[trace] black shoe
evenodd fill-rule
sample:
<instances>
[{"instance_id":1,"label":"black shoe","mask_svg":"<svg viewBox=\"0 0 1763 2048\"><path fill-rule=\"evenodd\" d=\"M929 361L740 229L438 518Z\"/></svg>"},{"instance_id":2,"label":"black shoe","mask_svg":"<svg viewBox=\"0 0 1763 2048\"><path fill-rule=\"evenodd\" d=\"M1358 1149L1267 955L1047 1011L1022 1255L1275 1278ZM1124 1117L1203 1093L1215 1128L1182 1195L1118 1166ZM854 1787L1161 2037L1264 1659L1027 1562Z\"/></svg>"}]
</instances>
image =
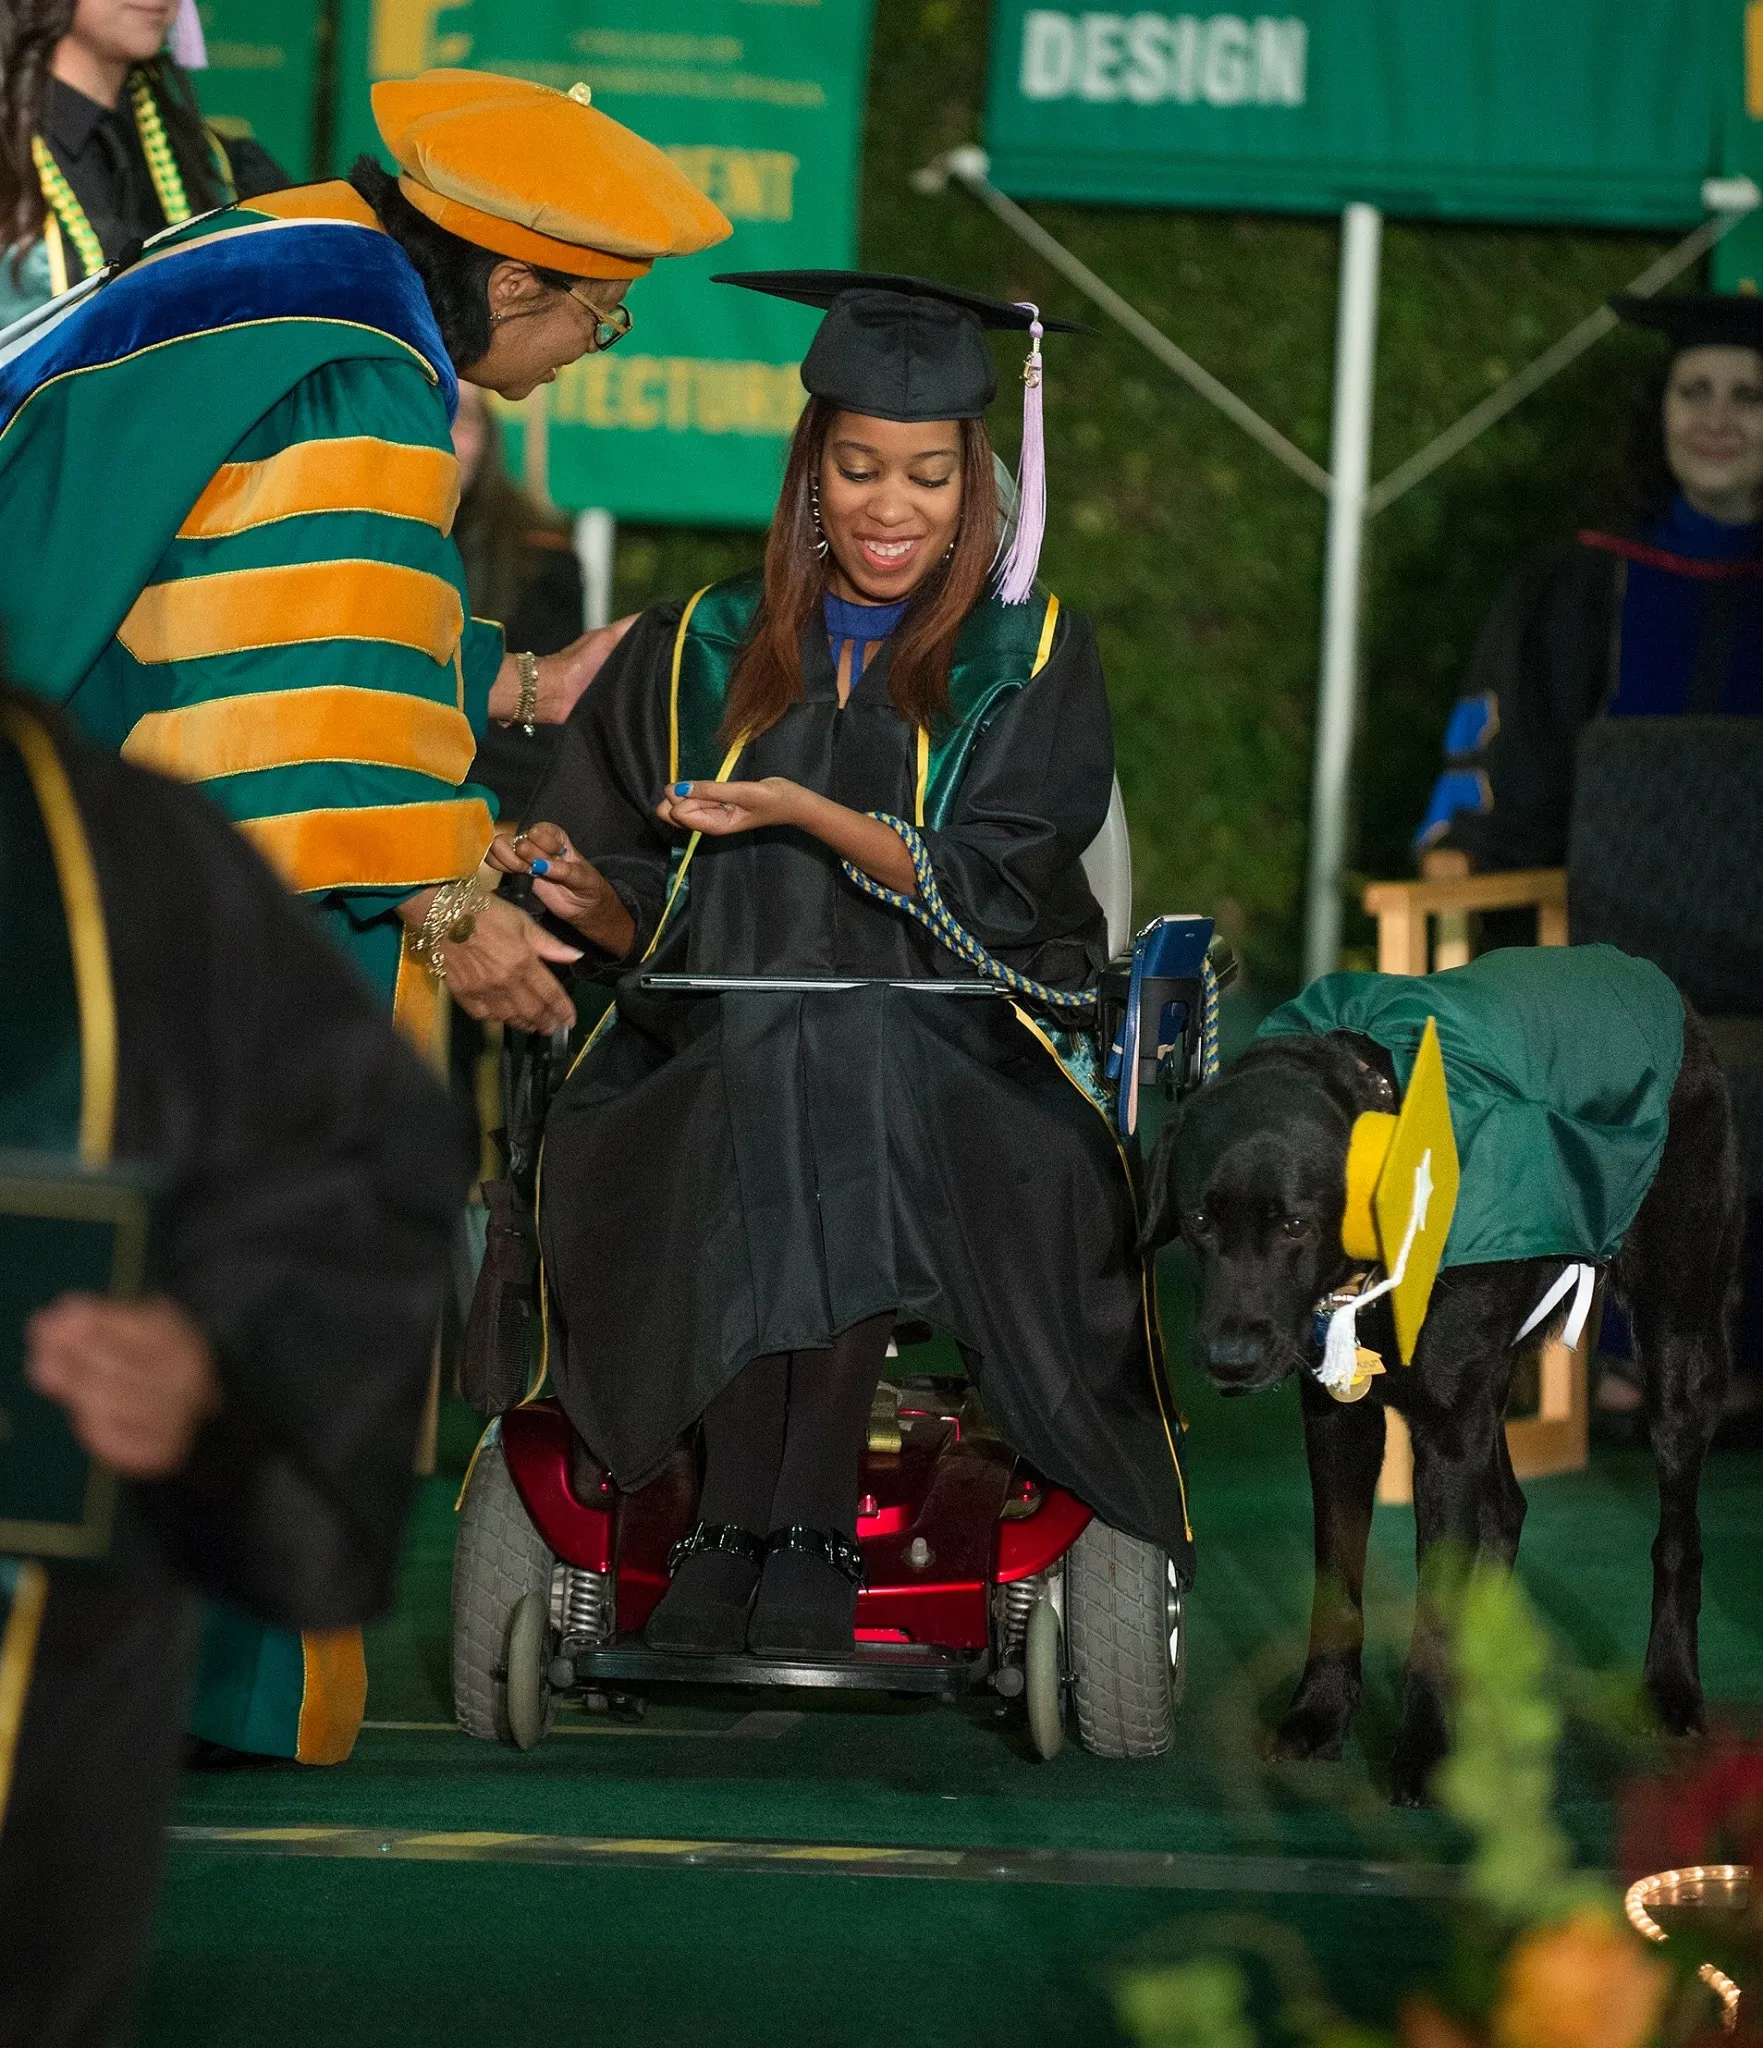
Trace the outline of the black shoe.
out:
<instances>
[{"instance_id":1,"label":"black shoe","mask_svg":"<svg viewBox=\"0 0 1763 2048\"><path fill-rule=\"evenodd\" d=\"M699 1524L669 1552L670 1586L647 1622L643 1638L649 1649L706 1653L739 1653L744 1646L749 1612L759 1580L764 1547L758 1538L740 1526Z\"/></svg>"},{"instance_id":2,"label":"black shoe","mask_svg":"<svg viewBox=\"0 0 1763 2048\"><path fill-rule=\"evenodd\" d=\"M766 1543L764 1567L747 1637L748 1648L757 1655L847 1656L853 1649L857 1594L864 1575L860 1551L847 1536L797 1526L773 1533Z\"/></svg>"}]
</instances>

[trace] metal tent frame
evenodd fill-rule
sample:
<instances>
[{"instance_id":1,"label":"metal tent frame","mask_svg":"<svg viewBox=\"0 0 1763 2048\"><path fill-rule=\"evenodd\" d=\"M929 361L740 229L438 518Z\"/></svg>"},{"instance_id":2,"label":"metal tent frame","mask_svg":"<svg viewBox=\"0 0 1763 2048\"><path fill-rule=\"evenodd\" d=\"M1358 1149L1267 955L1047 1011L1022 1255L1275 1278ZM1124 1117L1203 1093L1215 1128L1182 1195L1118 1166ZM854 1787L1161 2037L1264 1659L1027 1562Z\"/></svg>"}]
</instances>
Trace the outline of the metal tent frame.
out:
<instances>
[{"instance_id":1,"label":"metal tent frame","mask_svg":"<svg viewBox=\"0 0 1763 2048\"><path fill-rule=\"evenodd\" d=\"M1339 965L1351 768L1359 701L1363 553L1367 523L1456 455L1600 340L1618 321L1604 304L1375 485L1369 479L1383 214L1368 203L1349 204L1342 216L1330 465L1326 470L1168 337L1018 205L990 183L987 152L969 144L944 153L914 175L914 188L929 195L957 183L1169 369L1328 502L1303 961L1307 980ZM1692 265L1763 202L1763 192L1749 177L1708 179L1701 196L1710 217L1625 287L1631 295L1650 296Z\"/></svg>"}]
</instances>

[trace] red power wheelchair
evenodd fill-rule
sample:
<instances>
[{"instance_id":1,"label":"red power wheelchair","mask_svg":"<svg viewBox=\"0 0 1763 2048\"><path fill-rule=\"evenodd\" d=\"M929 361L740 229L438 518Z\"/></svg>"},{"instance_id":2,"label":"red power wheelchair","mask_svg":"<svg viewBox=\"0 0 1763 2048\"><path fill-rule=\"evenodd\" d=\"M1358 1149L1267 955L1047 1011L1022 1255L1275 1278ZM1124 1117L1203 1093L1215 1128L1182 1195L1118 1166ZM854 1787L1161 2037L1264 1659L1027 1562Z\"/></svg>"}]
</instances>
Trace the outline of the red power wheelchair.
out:
<instances>
[{"instance_id":1,"label":"red power wheelchair","mask_svg":"<svg viewBox=\"0 0 1763 2048\"><path fill-rule=\"evenodd\" d=\"M851 1654L827 1659L651 1651L641 1631L669 1583L671 1550L696 1522L697 1445L682 1442L660 1475L639 1491L621 1492L549 1398L512 1405L490 1421L463 1489L452 1589L452 1674L456 1717L466 1734L529 1750L549 1731L559 1698L577 1694L589 1707L641 1712L652 1689L664 1686L848 1689L946 1697L985 1691L1024 1710L1034 1750L1051 1758L1073 1721L1079 1743L1100 1757L1154 1757L1169 1748L1186 1673L1182 1583L1163 1549L1104 1524L1085 1504L1023 1463L990 1425L972 1385L954 1375L914 1375L892 1356L871 1412L856 1528L864 1567ZM1211 957L1212 922L1199 917L1159 920L1103 979L1097 1049L1117 1087L1120 1128L1131 1131L1141 1085L1176 1094L1202 1082L1215 1064L1216 996L1233 969ZM1117 790L1107 828L1085 859L1118 955L1130 933L1130 866ZM542 1098L550 1059L539 1041L526 1057L526 1085ZM509 1185L529 1191L532 1165L511 1145ZM542 1122L529 1100L524 1118L510 1108L509 1130ZM895 1356L929 1331L898 1329Z\"/></svg>"}]
</instances>

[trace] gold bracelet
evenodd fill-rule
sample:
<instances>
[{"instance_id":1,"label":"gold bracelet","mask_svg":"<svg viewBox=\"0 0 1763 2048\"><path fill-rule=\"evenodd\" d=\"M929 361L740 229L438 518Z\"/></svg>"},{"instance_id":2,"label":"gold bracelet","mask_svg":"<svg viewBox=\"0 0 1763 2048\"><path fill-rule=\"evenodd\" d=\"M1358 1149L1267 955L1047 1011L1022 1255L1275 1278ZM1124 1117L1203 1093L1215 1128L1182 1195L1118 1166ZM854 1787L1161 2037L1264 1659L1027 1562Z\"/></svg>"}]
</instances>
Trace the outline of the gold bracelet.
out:
<instances>
[{"instance_id":1,"label":"gold bracelet","mask_svg":"<svg viewBox=\"0 0 1763 2048\"><path fill-rule=\"evenodd\" d=\"M529 739L535 737L536 712L539 681L538 657L530 651L516 653L515 659L520 681L520 692L515 720Z\"/></svg>"},{"instance_id":2,"label":"gold bracelet","mask_svg":"<svg viewBox=\"0 0 1763 2048\"><path fill-rule=\"evenodd\" d=\"M476 870L468 876L441 885L436 891L422 924L411 938L411 950L438 986L446 980L445 959L439 948L445 943L464 944L475 932L478 916L490 897Z\"/></svg>"}]
</instances>

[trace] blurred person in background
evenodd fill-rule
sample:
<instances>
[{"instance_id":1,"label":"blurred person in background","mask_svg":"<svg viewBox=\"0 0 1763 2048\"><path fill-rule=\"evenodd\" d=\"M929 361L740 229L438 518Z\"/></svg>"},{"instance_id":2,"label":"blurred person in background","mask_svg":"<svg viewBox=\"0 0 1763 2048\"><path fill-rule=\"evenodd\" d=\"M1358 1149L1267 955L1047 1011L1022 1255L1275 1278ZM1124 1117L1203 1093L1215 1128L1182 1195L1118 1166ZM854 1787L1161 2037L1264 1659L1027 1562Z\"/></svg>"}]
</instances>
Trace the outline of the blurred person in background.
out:
<instances>
[{"instance_id":1,"label":"blurred person in background","mask_svg":"<svg viewBox=\"0 0 1763 2048\"><path fill-rule=\"evenodd\" d=\"M1631 456L1639 518L1624 532L1585 531L1539 552L1522 566L1494 605L1475 645L1445 736L1446 769L1436 783L1414 844L1428 875L1556 867L1565 863L1577 737L1593 717L1763 714L1763 299L1693 294L1613 302L1623 318L1669 337L1671 357L1638 411Z\"/></svg>"},{"instance_id":2,"label":"blurred person in background","mask_svg":"<svg viewBox=\"0 0 1763 2048\"><path fill-rule=\"evenodd\" d=\"M573 94L480 73L441 71L374 87L374 111L397 174L364 157L350 180L310 186L239 205L235 233L187 232L57 311L0 365L0 491L11 517L0 565L0 622L17 682L60 705L87 737L204 789L319 917L415 1043L442 1060L443 984L470 1013L547 1031L574 1018L553 968L578 952L490 893L477 874L491 834L490 806L466 780L487 717L528 724L563 719L604 658L611 636L585 636L554 657L507 651L500 626L471 617L452 525L459 485L449 426L461 378L516 399L630 330L625 291L660 258L710 246L730 226L662 153ZM207 1629L193 1730L217 1762L245 1754L334 1763L350 1753L366 1694L359 1639L286 1636L217 1607Z\"/></svg>"},{"instance_id":3,"label":"blurred person in background","mask_svg":"<svg viewBox=\"0 0 1763 2048\"><path fill-rule=\"evenodd\" d=\"M1481 631L1445 734L1446 760L1414 843L1424 875L1441 878L1481 871L1561 867L1566 863L1578 740L1586 724L1599 718L1763 717L1763 299L1697 293L1612 302L1623 318L1667 337L1670 357L1638 408L1630 453L1638 517L1622 532L1586 530L1531 557L1502 592ZM1749 1436L1763 1407L1763 1218L1753 1197L1735 1351L1740 1370L1728 1408ZM1606 1320L1595 1403L1608 1429L1622 1434L1643 1427L1625 1327L1614 1313ZM1484 917L1483 943L1529 939L1522 911Z\"/></svg>"},{"instance_id":4,"label":"blurred person in background","mask_svg":"<svg viewBox=\"0 0 1763 2048\"><path fill-rule=\"evenodd\" d=\"M583 578L566 515L537 503L507 472L498 421L480 389L463 383L452 430L462 492L453 535L463 563L472 614L501 622L508 644L548 656L576 640L583 630ZM481 739L469 779L493 792L502 824L523 823L529 798L553 751L557 727L492 722ZM608 630L619 637L631 622L627 618Z\"/></svg>"},{"instance_id":5,"label":"blurred person in background","mask_svg":"<svg viewBox=\"0 0 1763 2048\"><path fill-rule=\"evenodd\" d=\"M32 1665L7 1799L0 1753L0 2048L99 2048L121 2037L144 1950L188 1699L200 1592L280 1630L350 1634L393 1599L447 1240L466 1181L470 1151L458 1114L319 927L206 799L75 741L52 712L0 688L0 1150L92 1166L140 1164L161 1176L157 1294L129 1301L68 1294L37 1313L25 1332L26 1378L65 1409L80 1443L128 1482L108 1559L48 1566L46 1601L38 1572L0 1572L0 1623L10 1595L27 1606L34 1642L7 1628L7 1651Z\"/></svg>"},{"instance_id":6,"label":"blurred person in background","mask_svg":"<svg viewBox=\"0 0 1763 2048\"><path fill-rule=\"evenodd\" d=\"M122 255L132 245L232 200L278 190L290 181L268 152L249 138L224 137L204 122L186 70L206 64L195 0L0 0L0 327L44 303Z\"/></svg>"}]
</instances>

